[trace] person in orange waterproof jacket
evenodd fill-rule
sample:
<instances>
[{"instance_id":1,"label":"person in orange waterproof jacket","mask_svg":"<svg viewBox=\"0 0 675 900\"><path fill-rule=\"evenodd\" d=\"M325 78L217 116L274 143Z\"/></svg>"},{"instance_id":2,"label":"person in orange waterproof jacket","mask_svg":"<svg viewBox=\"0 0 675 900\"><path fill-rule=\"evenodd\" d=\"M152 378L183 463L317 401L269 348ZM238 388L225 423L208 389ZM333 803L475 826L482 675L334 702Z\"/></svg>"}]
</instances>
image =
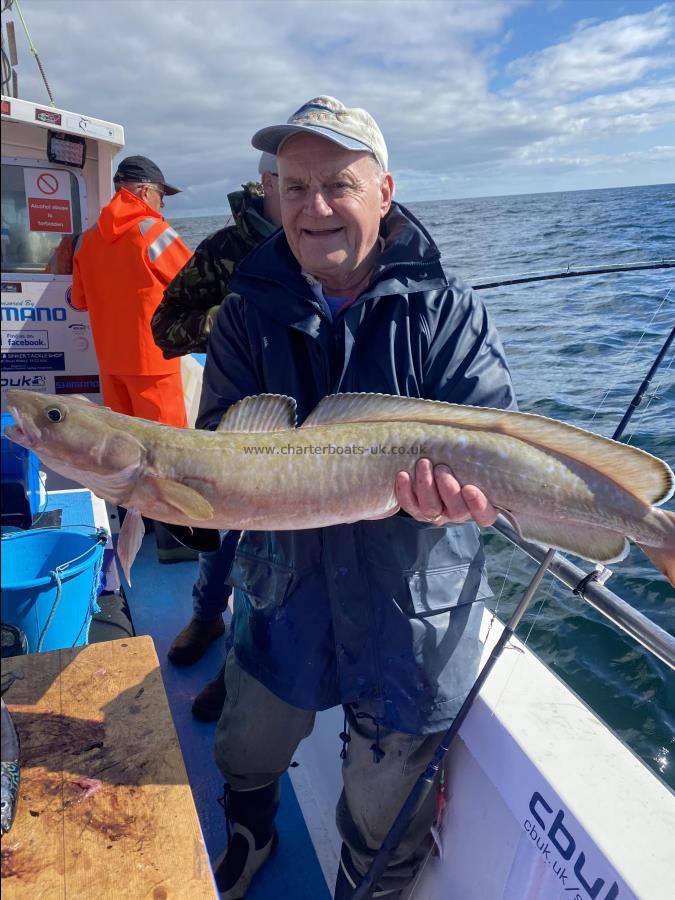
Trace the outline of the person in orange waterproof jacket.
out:
<instances>
[{"instance_id":1,"label":"person in orange waterproof jacket","mask_svg":"<svg viewBox=\"0 0 675 900\"><path fill-rule=\"evenodd\" d=\"M160 213L164 196L178 193L179 189L167 184L159 167L145 156L130 156L121 162L113 179L117 193L102 211L95 226L84 234L73 260L72 304L77 308L88 311L100 371L103 402L115 411L179 427L187 427L187 421L179 359L166 360L152 337L151 320L167 286L191 258L192 253Z\"/></svg>"}]
</instances>

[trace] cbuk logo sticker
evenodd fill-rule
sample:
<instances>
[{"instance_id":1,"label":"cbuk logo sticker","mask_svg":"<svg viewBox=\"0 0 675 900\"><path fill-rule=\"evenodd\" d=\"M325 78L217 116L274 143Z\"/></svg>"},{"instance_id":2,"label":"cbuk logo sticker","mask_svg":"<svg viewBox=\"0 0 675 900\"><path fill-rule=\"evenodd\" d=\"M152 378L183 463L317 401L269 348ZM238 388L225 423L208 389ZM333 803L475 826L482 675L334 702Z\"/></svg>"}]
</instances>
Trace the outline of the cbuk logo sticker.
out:
<instances>
[{"instance_id":1,"label":"cbuk logo sticker","mask_svg":"<svg viewBox=\"0 0 675 900\"><path fill-rule=\"evenodd\" d=\"M559 880L569 900L617 900L620 896L619 887L616 880L601 894L606 885L605 879L601 877L594 878L585 870L587 858L578 841L564 823L565 815L563 810L559 809L555 812L539 792L534 792L529 803L529 810L534 821L528 818L524 822L525 831L529 834L536 846Z\"/></svg>"},{"instance_id":2,"label":"cbuk logo sticker","mask_svg":"<svg viewBox=\"0 0 675 900\"><path fill-rule=\"evenodd\" d=\"M49 322L62 322L66 320L67 316L67 311L65 307L45 307L25 306L20 308L13 306L3 305L1 309L1 317L3 322L21 322L26 321Z\"/></svg>"},{"instance_id":3,"label":"cbuk logo sticker","mask_svg":"<svg viewBox=\"0 0 675 900\"><path fill-rule=\"evenodd\" d=\"M2 376L1 383L2 388L29 388L35 390L46 390L46 380L45 376L39 375L20 375L16 376Z\"/></svg>"}]
</instances>

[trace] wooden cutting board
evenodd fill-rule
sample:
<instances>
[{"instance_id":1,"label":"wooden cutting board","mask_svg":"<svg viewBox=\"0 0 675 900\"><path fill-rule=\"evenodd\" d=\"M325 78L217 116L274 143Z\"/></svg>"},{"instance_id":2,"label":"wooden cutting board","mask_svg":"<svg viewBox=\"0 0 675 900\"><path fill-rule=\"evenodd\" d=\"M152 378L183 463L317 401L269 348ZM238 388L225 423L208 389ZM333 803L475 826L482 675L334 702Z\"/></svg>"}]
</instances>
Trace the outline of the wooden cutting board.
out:
<instances>
[{"instance_id":1,"label":"wooden cutting board","mask_svg":"<svg viewBox=\"0 0 675 900\"><path fill-rule=\"evenodd\" d=\"M13 671L18 678L4 696L18 732L22 747L21 785L17 815L11 831L2 838L2 886L4 898L119 900L211 899L218 897L151 637L143 636L3 660L3 675Z\"/></svg>"}]
</instances>

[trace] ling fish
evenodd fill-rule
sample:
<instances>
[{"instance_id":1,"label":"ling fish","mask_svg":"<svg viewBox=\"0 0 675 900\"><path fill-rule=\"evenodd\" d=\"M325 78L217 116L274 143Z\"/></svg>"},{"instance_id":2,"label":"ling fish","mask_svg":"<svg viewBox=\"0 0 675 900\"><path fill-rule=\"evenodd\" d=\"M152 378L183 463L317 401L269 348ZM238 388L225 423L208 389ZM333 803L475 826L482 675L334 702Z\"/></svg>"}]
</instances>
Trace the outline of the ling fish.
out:
<instances>
[{"instance_id":1,"label":"ling fish","mask_svg":"<svg viewBox=\"0 0 675 900\"><path fill-rule=\"evenodd\" d=\"M118 554L127 578L143 535L142 516L193 528L249 530L304 529L388 517L399 510L394 487L397 471L412 472L419 457L448 465L458 482L476 485L524 538L569 552L595 562L612 563L626 556L629 538L638 544L661 572L675 585L675 513L655 508L673 495L675 479L668 464L641 450L538 415L376 394L338 394L325 397L298 429L293 398L266 394L244 398L226 412L216 431L180 429L122 415L77 396L57 396L13 389L6 396L16 424L5 429L8 438L36 452L48 467L89 488L97 496L128 509L118 542Z\"/></svg>"}]
</instances>

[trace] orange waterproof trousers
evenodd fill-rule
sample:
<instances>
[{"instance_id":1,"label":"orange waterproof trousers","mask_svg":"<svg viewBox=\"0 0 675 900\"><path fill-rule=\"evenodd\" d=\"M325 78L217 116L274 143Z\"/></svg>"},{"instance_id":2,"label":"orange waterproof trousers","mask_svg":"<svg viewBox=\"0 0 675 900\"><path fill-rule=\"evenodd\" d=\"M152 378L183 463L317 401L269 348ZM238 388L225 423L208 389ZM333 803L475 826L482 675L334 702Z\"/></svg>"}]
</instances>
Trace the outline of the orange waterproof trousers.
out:
<instances>
[{"instance_id":1,"label":"orange waterproof trousers","mask_svg":"<svg viewBox=\"0 0 675 900\"><path fill-rule=\"evenodd\" d=\"M110 407L113 411L177 427L188 427L181 372L175 374L161 375L117 375L101 373L100 377L104 404Z\"/></svg>"}]
</instances>

